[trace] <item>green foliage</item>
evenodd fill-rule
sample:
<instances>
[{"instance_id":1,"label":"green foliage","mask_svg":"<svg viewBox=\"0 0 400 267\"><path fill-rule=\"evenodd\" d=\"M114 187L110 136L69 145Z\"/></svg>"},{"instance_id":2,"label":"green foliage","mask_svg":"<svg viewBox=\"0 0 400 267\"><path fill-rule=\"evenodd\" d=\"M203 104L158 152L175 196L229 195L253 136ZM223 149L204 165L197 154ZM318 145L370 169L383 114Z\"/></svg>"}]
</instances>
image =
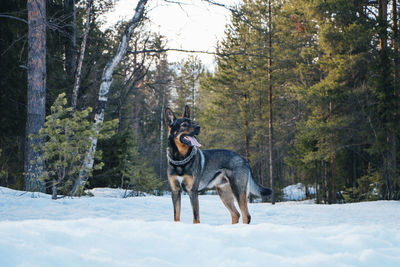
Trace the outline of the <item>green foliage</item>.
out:
<instances>
[{"instance_id":1,"label":"green foliage","mask_svg":"<svg viewBox=\"0 0 400 267\"><path fill-rule=\"evenodd\" d=\"M198 100L199 96L198 94L199 80L203 73L203 66L200 59L197 57L192 56L187 59L180 62L177 66L178 71L177 72L175 79L177 97L175 101L175 110L183 111L186 104L191 106L191 113L192 118L196 118L196 115L198 111Z\"/></svg>"},{"instance_id":2,"label":"green foliage","mask_svg":"<svg viewBox=\"0 0 400 267\"><path fill-rule=\"evenodd\" d=\"M369 201L377 200L382 198L381 186L385 183L382 179L382 174L377 171L372 171L369 166L367 174L357 179L358 187L351 187L347 188L342 192L346 202L350 202Z\"/></svg>"},{"instance_id":3,"label":"green foliage","mask_svg":"<svg viewBox=\"0 0 400 267\"><path fill-rule=\"evenodd\" d=\"M45 140L43 145L34 149L42 149L44 159L39 158L35 160L45 162L45 169L40 179L45 182L47 186L56 186L57 190L68 196L75 181L85 164L83 164L86 154L90 150L92 137L96 136L100 139L108 139L114 135L114 130L119 120L105 121L97 130L93 123L88 117L92 109L90 108L80 111L76 111L72 114L72 108L67 107L67 101L64 93L59 95L51 108L51 113L46 118L45 126L39 132L39 137ZM104 164L100 161L93 166L95 170L101 169ZM101 151L97 150L95 157L97 160L101 160ZM90 175L92 170L88 170Z\"/></svg>"},{"instance_id":4,"label":"green foliage","mask_svg":"<svg viewBox=\"0 0 400 267\"><path fill-rule=\"evenodd\" d=\"M149 165L147 158L142 156L139 151L138 138L134 136L132 128L127 128L116 136L116 150L118 151L116 155L116 161L117 165L112 169L112 173L119 178L121 188L131 189L137 192L142 192L153 193L161 189L162 183L155 172L153 167Z\"/></svg>"},{"instance_id":5,"label":"green foliage","mask_svg":"<svg viewBox=\"0 0 400 267\"><path fill-rule=\"evenodd\" d=\"M2 150L2 155L0 158L0 170L3 174L0 185L10 187L17 189L23 189L24 153L24 139L26 119L26 103L27 81L26 61L27 57L27 46L26 39L28 28L27 24L15 19L1 17L0 20L0 34L1 38L0 45L0 112L0 147ZM15 16L22 19L26 19L26 1L20 0L13 1L0 1L0 14L6 14ZM20 11L25 9L25 13Z\"/></svg>"},{"instance_id":6,"label":"green foliage","mask_svg":"<svg viewBox=\"0 0 400 267\"><path fill-rule=\"evenodd\" d=\"M271 84L273 93L273 105L274 141L274 162L275 177L279 177L277 187L283 184L283 178L290 171L283 161L293 133L294 122L291 118L296 118L299 106L292 89L293 81L296 77L295 68L299 58L302 41L299 37L296 44L289 38L287 29L282 30L285 24L281 1L272 1L272 16L268 17L268 1L243 1L237 13L232 15L231 24L226 27L225 36L218 46L216 51L230 56L216 56L217 67L214 73L208 73L201 79L200 94L200 123L202 127L201 142L208 148L222 148L231 149L248 158L253 171L258 181L268 184L269 180L268 152L268 89ZM268 80L268 60L269 38L270 34L272 39L272 81ZM269 33L268 22L272 23L272 31Z\"/></svg>"},{"instance_id":7,"label":"green foliage","mask_svg":"<svg viewBox=\"0 0 400 267\"><path fill-rule=\"evenodd\" d=\"M109 129L104 132L98 146L103 152L98 151L90 186L122 187L149 192L159 188L161 182L166 176L166 126L163 121L163 108L171 106L181 113L185 104L191 105L192 113L201 127L200 142L207 148L228 148L248 156L256 180L268 185L268 113L267 94L269 85L268 76L268 36L272 35L272 68L274 143L274 168L277 191L288 184L300 182L319 185L319 198L333 197L333 191L342 191L347 201L400 198L399 155L399 127L400 87L394 80L394 60L399 53L394 47L393 17L389 15L386 20L373 15L372 1L324 0L243 0L226 27L225 36L217 46L216 69L212 72L205 71L198 58L192 57L172 66L165 53L131 53L124 58L114 75L106 110L104 127ZM112 0L97 2L93 15L81 77L78 110L73 117L64 102L71 94L73 79L67 69L67 51L72 43L65 23L69 24L62 1L47 1L47 14L52 20L47 36L47 80L46 106L55 105L47 111L48 119L41 135L45 140L45 157L46 169L42 177L50 187L55 182L61 192L68 194L90 143L89 136L94 134L88 106L96 106L102 70L117 48L123 23L112 29L101 31L99 16L111 8ZM26 115L26 68L27 50L26 39L27 25L17 20L0 18L1 53L0 80L0 185L22 189ZM166 47L164 37L149 31L144 22L129 44L132 50L161 50ZM17 0L0 3L0 13L26 18L26 1ZM76 15L77 43L79 48L85 13L84 2L76 1ZM114 117L119 119L116 136L111 129L115 124ZM272 3L272 17L268 17L268 3ZM64 99L56 97L65 91ZM268 28L268 22L272 22L272 32Z\"/></svg>"},{"instance_id":8,"label":"green foliage","mask_svg":"<svg viewBox=\"0 0 400 267\"><path fill-rule=\"evenodd\" d=\"M305 182L312 182L319 183L323 191L328 192L330 201L335 201L336 196L334 192L342 190L346 187L353 187L356 178L354 173L363 174L363 165L357 165L356 157L365 155L367 144L365 140L367 115L364 110L368 107L368 92L366 88L369 77L369 71L368 67L372 59L369 43L373 35L370 22L363 16L358 15L363 8L358 3L343 0L339 1L300 1L302 7L306 9L304 21L315 21L314 25L308 25L318 37L318 42L311 42L316 52L313 61L304 61L299 70L306 73L301 76L307 77L307 71L311 69L320 74L318 79L311 79L297 89L301 95L300 101L307 103L307 115L298 125L295 142L287 161L292 166L299 171ZM355 163L353 167L350 163Z\"/></svg>"}]
</instances>

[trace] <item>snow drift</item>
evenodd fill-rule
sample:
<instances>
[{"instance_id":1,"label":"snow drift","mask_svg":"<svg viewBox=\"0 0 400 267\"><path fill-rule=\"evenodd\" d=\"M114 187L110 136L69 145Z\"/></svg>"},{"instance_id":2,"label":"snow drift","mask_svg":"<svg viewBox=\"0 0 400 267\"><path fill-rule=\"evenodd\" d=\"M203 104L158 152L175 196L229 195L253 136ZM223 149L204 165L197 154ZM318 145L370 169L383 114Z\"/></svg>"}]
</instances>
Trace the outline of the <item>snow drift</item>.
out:
<instances>
[{"instance_id":1,"label":"snow drift","mask_svg":"<svg viewBox=\"0 0 400 267\"><path fill-rule=\"evenodd\" d=\"M266 203L249 204L252 221L251 225L230 225L230 215L217 196L200 196L200 212L201 224L193 226L190 204L187 196L182 196L182 222L176 223L172 222L173 215L170 197L109 198L110 194L102 193L108 197L63 198L55 201L45 194L29 193L0 188L0 266L400 266L400 201L387 201L334 205L318 205L301 202L279 203L273 206Z\"/></svg>"}]
</instances>

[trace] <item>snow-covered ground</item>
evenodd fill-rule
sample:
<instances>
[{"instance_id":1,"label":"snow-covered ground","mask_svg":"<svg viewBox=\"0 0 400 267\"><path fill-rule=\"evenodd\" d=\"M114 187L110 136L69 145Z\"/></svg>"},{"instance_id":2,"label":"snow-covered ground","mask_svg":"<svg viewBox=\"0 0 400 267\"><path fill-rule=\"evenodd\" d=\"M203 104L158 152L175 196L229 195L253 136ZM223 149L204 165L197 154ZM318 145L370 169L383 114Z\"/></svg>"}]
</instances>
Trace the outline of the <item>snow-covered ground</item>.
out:
<instances>
[{"instance_id":1,"label":"snow-covered ground","mask_svg":"<svg viewBox=\"0 0 400 267\"><path fill-rule=\"evenodd\" d=\"M306 198L306 187L302 183L298 183L296 184L287 186L282 189L283 195L283 199L286 200L291 200L298 201L302 200ZM311 186L308 186L308 193L313 195L313 194L317 193L315 191L315 188Z\"/></svg>"},{"instance_id":2,"label":"snow-covered ground","mask_svg":"<svg viewBox=\"0 0 400 267\"><path fill-rule=\"evenodd\" d=\"M249 204L252 221L251 225L230 225L230 215L217 196L200 196L200 212L201 224L193 226L190 204L187 196L183 196L181 222L177 223L172 222L172 203L169 196L159 197L113 198L103 190L97 190L108 197L65 198L54 201L48 195L27 193L0 187L0 266L380 266L400 266L400 201L385 201L336 205L317 205L306 202L287 202L274 205L263 203Z\"/></svg>"}]
</instances>

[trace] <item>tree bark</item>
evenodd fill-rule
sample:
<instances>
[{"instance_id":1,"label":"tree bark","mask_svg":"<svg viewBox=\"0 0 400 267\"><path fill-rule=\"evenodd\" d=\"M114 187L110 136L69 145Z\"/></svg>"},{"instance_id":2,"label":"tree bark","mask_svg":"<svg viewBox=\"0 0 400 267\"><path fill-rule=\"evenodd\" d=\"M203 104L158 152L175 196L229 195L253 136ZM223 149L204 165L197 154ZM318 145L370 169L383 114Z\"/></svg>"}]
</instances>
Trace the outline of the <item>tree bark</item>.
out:
<instances>
[{"instance_id":1,"label":"tree bark","mask_svg":"<svg viewBox=\"0 0 400 267\"><path fill-rule=\"evenodd\" d=\"M334 205L337 201L336 196L336 159L335 138L335 134L333 131L331 134L330 146L331 154L331 184L330 201L331 205L333 203ZM330 117L332 117L333 109L333 102L331 101L329 106L330 110Z\"/></svg>"},{"instance_id":2,"label":"tree bark","mask_svg":"<svg viewBox=\"0 0 400 267\"><path fill-rule=\"evenodd\" d=\"M388 122L393 120L393 116L389 115L384 117L385 126L385 132L387 136L387 147L383 153L384 171L384 177L386 184L386 190L385 199L390 199L393 194L393 182L392 161L393 155L391 155L393 146L393 142L395 142L395 138L393 134L391 129L389 129ZM382 63L387 61L389 59L388 38L388 34L387 30L388 26L388 12L387 8L388 4L388 0L378 0L378 25L379 29L380 51L379 50ZM382 89L385 96L385 102L390 97L394 96L392 92L386 91L388 87L387 83L385 87L386 88ZM384 105L388 105L387 101ZM395 11L396 16L398 11Z\"/></svg>"},{"instance_id":3,"label":"tree bark","mask_svg":"<svg viewBox=\"0 0 400 267\"><path fill-rule=\"evenodd\" d=\"M379 15L378 14L379 22L380 26L379 24L380 46L381 50L386 50L387 48L387 23L387 10L388 0L379 0L379 5L378 9Z\"/></svg>"},{"instance_id":4,"label":"tree bark","mask_svg":"<svg viewBox=\"0 0 400 267\"><path fill-rule=\"evenodd\" d=\"M320 189L319 191L320 187L319 176L320 174L318 170L319 169L318 166L317 161L315 161L315 169L316 171L314 172L315 178L315 188L316 200L316 204L320 204Z\"/></svg>"},{"instance_id":5,"label":"tree bark","mask_svg":"<svg viewBox=\"0 0 400 267\"><path fill-rule=\"evenodd\" d=\"M113 72L127 52L129 41L134 31L141 21L144 15L145 7L147 0L139 0L135 10L135 14L126 26L124 33L122 34L119 46L113 58L108 62L103 71L102 80L99 91L99 101L95 116L95 120L94 127L97 134L99 131L99 126L103 123L106 105L109 91L112 81L112 76ZM84 166L77 179L71 192L74 195L79 195L83 189L88 179L89 172L93 167L95 154L97 146L97 137L93 136L91 139L92 144L85 158L83 166Z\"/></svg>"},{"instance_id":6,"label":"tree bark","mask_svg":"<svg viewBox=\"0 0 400 267\"><path fill-rule=\"evenodd\" d=\"M79 58L76 69L75 73L75 77L73 90L72 94L71 105L74 111L76 110L78 94L79 93L79 89L81 78L81 73L84 56L86 48L87 39L90 27L90 19L93 1L94 0L88 0L87 4L85 28L83 33L83 37L80 50Z\"/></svg>"},{"instance_id":7,"label":"tree bark","mask_svg":"<svg viewBox=\"0 0 400 267\"><path fill-rule=\"evenodd\" d=\"M245 149L245 155L246 159L250 164L250 156L249 139L249 133L248 135L249 128L247 119L244 120L244 124L245 132L246 132L244 137Z\"/></svg>"},{"instance_id":8,"label":"tree bark","mask_svg":"<svg viewBox=\"0 0 400 267\"><path fill-rule=\"evenodd\" d=\"M399 43L399 38L398 19L397 0L393 0L392 3L392 26L393 38L392 42L393 46L393 50L394 56L393 55L394 73L394 96L398 96L399 85L400 77L400 72Z\"/></svg>"},{"instance_id":9,"label":"tree bark","mask_svg":"<svg viewBox=\"0 0 400 267\"><path fill-rule=\"evenodd\" d=\"M64 9L66 21L66 30L67 34L65 42L65 67L68 79L72 82L73 80L76 67L77 54L76 39L76 17L75 4L75 0L64 0Z\"/></svg>"},{"instance_id":10,"label":"tree bark","mask_svg":"<svg viewBox=\"0 0 400 267\"><path fill-rule=\"evenodd\" d=\"M398 16L398 11L397 0L392 0L392 26L393 38L392 42L393 46L393 54L394 74L393 95L396 100L396 104L399 104L400 76L400 62L399 39ZM397 132L392 130L390 138L391 144L391 162L390 171L392 179L396 186L399 186L399 178L397 175ZM396 125L398 125L398 119L394 119L396 120ZM394 188L394 190L399 190L398 188Z\"/></svg>"},{"instance_id":11,"label":"tree bark","mask_svg":"<svg viewBox=\"0 0 400 267\"><path fill-rule=\"evenodd\" d=\"M323 189L324 204L328 203L328 189L327 172L326 163L323 159L322 161L323 175L324 179L323 183L324 191Z\"/></svg>"},{"instance_id":12,"label":"tree bark","mask_svg":"<svg viewBox=\"0 0 400 267\"><path fill-rule=\"evenodd\" d=\"M165 91L164 87L163 87L162 106L162 108L160 114L160 145L159 164L159 169L160 167L159 173L159 177L160 181L163 181L162 177L163 171L163 167L164 157L163 159L164 151L163 145L164 141L164 120L163 116L165 108L166 108L164 104L165 100Z\"/></svg>"},{"instance_id":13,"label":"tree bark","mask_svg":"<svg viewBox=\"0 0 400 267\"><path fill-rule=\"evenodd\" d=\"M163 181L162 177L163 175L164 152L164 146L163 148L164 140L164 111L166 108L166 93L165 86L163 83L161 86L161 92L162 96L161 101L162 101L161 105L160 116L160 140L159 169L159 177L160 181ZM159 66L157 70L158 70L158 77L161 77L161 55L159 54L157 58L158 58L158 62Z\"/></svg>"},{"instance_id":14,"label":"tree bark","mask_svg":"<svg viewBox=\"0 0 400 267\"><path fill-rule=\"evenodd\" d=\"M28 191L38 191L45 192L45 186L38 178L42 173L44 163L38 159L43 158L43 151L33 151L33 145L38 147L42 141L39 137L30 138L30 134L37 135L39 131L44 125L45 120L46 86L46 0L27 0L28 20L28 59L27 82L27 119L26 126L25 159L24 167L25 177L25 189Z\"/></svg>"},{"instance_id":15,"label":"tree bark","mask_svg":"<svg viewBox=\"0 0 400 267\"><path fill-rule=\"evenodd\" d=\"M268 85L268 94L269 116L269 124L268 122L269 127L268 134L269 138L268 142L269 146L269 166L270 184L272 191L271 200L272 204L275 204L275 198L274 185L275 185L273 169L273 129L272 96L272 18L271 5L271 1L268 1L268 14L269 18L268 25L268 78L269 87Z\"/></svg>"}]
</instances>

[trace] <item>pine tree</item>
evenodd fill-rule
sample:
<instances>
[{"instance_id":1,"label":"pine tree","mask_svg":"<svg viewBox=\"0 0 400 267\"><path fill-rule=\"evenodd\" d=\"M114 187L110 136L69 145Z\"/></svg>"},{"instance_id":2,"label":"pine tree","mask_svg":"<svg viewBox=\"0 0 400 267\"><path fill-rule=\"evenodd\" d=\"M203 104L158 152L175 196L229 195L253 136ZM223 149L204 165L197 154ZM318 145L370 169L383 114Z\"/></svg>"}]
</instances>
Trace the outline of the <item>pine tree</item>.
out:
<instances>
[{"instance_id":1,"label":"pine tree","mask_svg":"<svg viewBox=\"0 0 400 267\"><path fill-rule=\"evenodd\" d=\"M353 162L354 152L362 150L365 146L363 142L363 135L361 125L365 125L364 116L361 112L363 105L360 101L365 95L365 85L368 80L368 65L370 61L369 46L369 41L372 37L368 20L362 15L362 6L357 2L341 1L325 1L303 2L303 6L308 10L306 20L315 20L314 30L318 36L318 42L313 43L319 53L313 62L304 64L303 70L316 68L320 74L319 81L313 80L311 84L307 84L302 92L310 112L305 121L299 124L300 128L297 139L297 151L295 155L302 163L308 165L307 169L315 173L310 177L316 177L323 190L323 196L328 203L336 203L336 193L338 189L354 185L350 182L353 178L348 170L348 162Z\"/></svg>"},{"instance_id":2,"label":"pine tree","mask_svg":"<svg viewBox=\"0 0 400 267\"><path fill-rule=\"evenodd\" d=\"M175 110L184 110L185 105L191 105L192 117L195 120L198 108L198 98L199 98L198 94L199 80L203 72L203 66L200 59L197 57L191 56L178 64L178 73L175 79L177 98L175 102Z\"/></svg>"},{"instance_id":3,"label":"pine tree","mask_svg":"<svg viewBox=\"0 0 400 267\"><path fill-rule=\"evenodd\" d=\"M82 111L77 111L71 116L72 108L68 108L65 93L59 95L55 102L51 108L51 114L46 117L46 121L44 126L39 132L39 136L32 135L31 138L36 138L38 137L46 141L41 145L35 146L34 149L43 151L43 156L36 159L35 161L44 162L46 167L39 178L47 187L52 188L53 199L57 199L57 192L61 192L66 195L70 195L73 185L79 174L85 166L83 163L87 150L90 146L91 142L90 136L96 135L98 139L109 139L114 133L118 120L109 121L104 123L98 134L93 128L93 122L88 118L89 114L92 110L88 108ZM99 162L94 165L94 169L99 169L103 166L103 162ZM96 158L101 160L101 151L97 151ZM91 175L91 169L85 170Z\"/></svg>"}]
</instances>

